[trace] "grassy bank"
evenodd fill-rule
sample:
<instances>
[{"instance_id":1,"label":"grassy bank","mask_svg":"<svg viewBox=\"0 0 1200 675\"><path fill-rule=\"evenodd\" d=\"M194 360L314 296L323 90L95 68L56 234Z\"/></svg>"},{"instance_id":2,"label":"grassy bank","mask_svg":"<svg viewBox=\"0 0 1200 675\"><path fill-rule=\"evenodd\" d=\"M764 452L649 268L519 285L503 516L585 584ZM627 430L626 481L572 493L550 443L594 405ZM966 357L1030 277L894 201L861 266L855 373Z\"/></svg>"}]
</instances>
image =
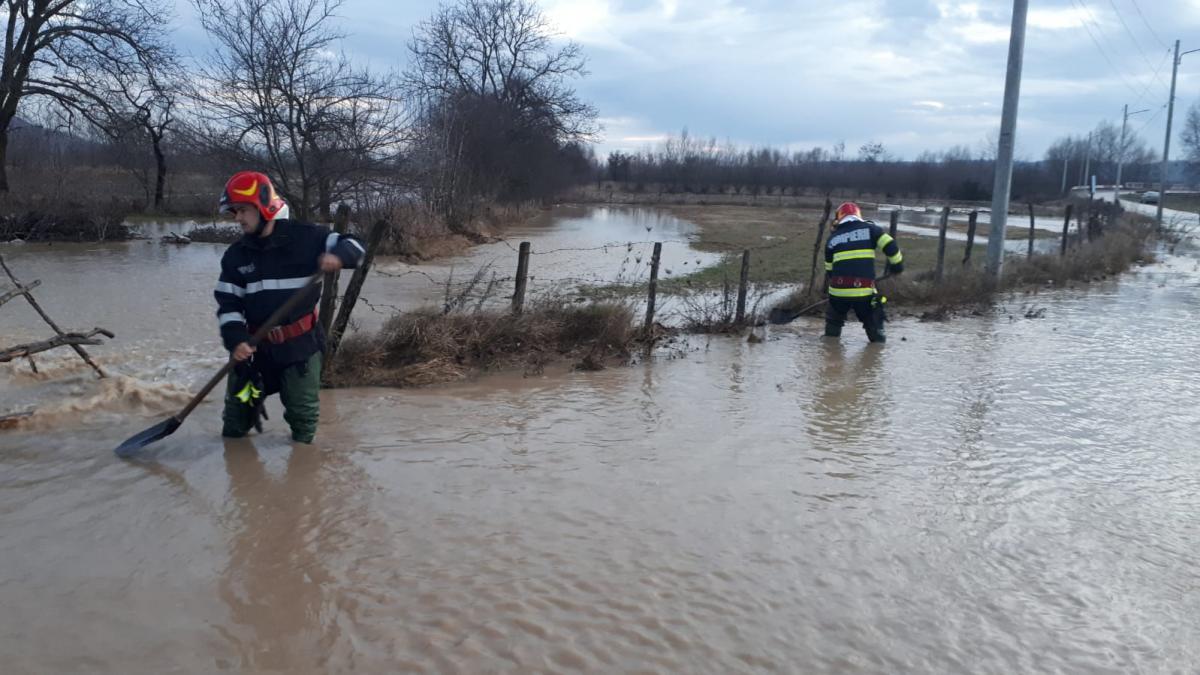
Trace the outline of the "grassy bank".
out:
<instances>
[{"instance_id":1,"label":"grassy bank","mask_svg":"<svg viewBox=\"0 0 1200 675\"><path fill-rule=\"evenodd\" d=\"M904 307L916 311L924 310L929 316L945 316L960 308L990 304L1000 294L1013 291L1068 287L1074 283L1088 283L1125 272L1133 265L1153 260L1149 249L1154 239L1152 222L1141 217L1127 216L1105 230L1105 235L1091 240L1073 241L1065 256L1055 252L1028 257L1011 255L1006 258L1003 278L999 285L992 285L982 266L983 259L969 267L957 266L949 267L942 283L935 282L927 271L922 273L919 268L880 283L880 288L894 308ZM810 305L823 296L798 290L776 305L788 309L796 309ZM810 310L815 316L825 310L821 307Z\"/></svg>"},{"instance_id":2,"label":"grassy bank","mask_svg":"<svg viewBox=\"0 0 1200 675\"><path fill-rule=\"evenodd\" d=\"M450 312L427 309L392 316L376 334L352 334L342 343L327 379L331 386L417 386L464 379L481 373L502 370L522 370L536 374L552 363L570 363L577 369L598 370L615 361L627 359L636 340L632 306L616 302L573 304L557 300L544 300L530 306L520 316L500 311Z\"/></svg>"},{"instance_id":3,"label":"grassy bank","mask_svg":"<svg viewBox=\"0 0 1200 675\"><path fill-rule=\"evenodd\" d=\"M30 242L77 242L124 241L135 238L135 232L124 223L124 213L112 209L95 212L70 209L60 213L55 213L33 210L0 217L0 241L20 240Z\"/></svg>"},{"instance_id":4,"label":"grassy bank","mask_svg":"<svg viewBox=\"0 0 1200 675\"><path fill-rule=\"evenodd\" d=\"M1165 208L1173 209L1195 213L1200 213L1200 194L1192 194L1184 195L1168 194L1165 199L1163 204Z\"/></svg>"},{"instance_id":5,"label":"grassy bank","mask_svg":"<svg viewBox=\"0 0 1200 675\"><path fill-rule=\"evenodd\" d=\"M752 249L750 277L756 283L788 283L807 282L812 268L813 252L821 211L727 206L670 206L665 208L673 214L698 226L700 234L694 246L700 250L729 253L722 262L689 275L660 282L666 292L678 291L685 287L719 287L729 280L737 280L740 274L741 250ZM933 270L937 256L937 239L930 237L921 237L899 233L898 238L910 270ZM946 247L947 267L961 265L966 249L966 242L947 240ZM819 252L817 262L817 277L823 274L824 257ZM971 257L982 256L982 246L976 246Z\"/></svg>"}]
</instances>

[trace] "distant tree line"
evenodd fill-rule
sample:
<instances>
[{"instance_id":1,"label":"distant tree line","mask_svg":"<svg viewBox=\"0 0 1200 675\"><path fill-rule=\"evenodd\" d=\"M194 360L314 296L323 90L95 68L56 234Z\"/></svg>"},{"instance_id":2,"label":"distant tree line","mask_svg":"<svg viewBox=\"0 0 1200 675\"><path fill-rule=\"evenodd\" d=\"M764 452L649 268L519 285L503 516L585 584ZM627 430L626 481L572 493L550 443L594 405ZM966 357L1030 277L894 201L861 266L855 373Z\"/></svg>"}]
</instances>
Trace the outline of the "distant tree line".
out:
<instances>
[{"instance_id":1,"label":"distant tree line","mask_svg":"<svg viewBox=\"0 0 1200 675\"><path fill-rule=\"evenodd\" d=\"M760 195L800 194L811 191L885 195L920 199L936 197L968 201L990 200L994 176L995 147L986 143L978 151L961 145L942 151L925 151L912 160L896 160L879 141L866 142L851 156L843 143L794 152L769 147L747 148L690 135L686 130L652 148L633 153L616 151L609 154L600 170L601 179L623 184L628 190L673 193ZM1086 183L1085 169L1102 183L1114 183L1118 157L1123 157L1122 182L1154 180L1159 171L1153 152L1134 132L1127 130L1123 152L1119 127L1103 122L1089 135L1063 137L1052 144L1042 161L1016 161L1012 187L1014 199L1039 201L1061 197L1065 188ZM1194 111L1195 127L1200 128L1200 111Z\"/></svg>"},{"instance_id":2,"label":"distant tree line","mask_svg":"<svg viewBox=\"0 0 1200 675\"><path fill-rule=\"evenodd\" d=\"M828 149L820 147L790 152L774 148L739 148L731 144L691 137L686 131L651 149L635 153L611 152L601 170L602 179L618 182L635 191L651 190L668 193L763 195L802 194L806 192L885 195L918 199L938 197L960 200L989 200L993 174L993 158L960 145L942 152L925 152L913 161L896 160L877 141L862 145L854 156L848 156L842 142ZM1022 162L1014 170L1014 194L1048 198L1058 193L1058 184L1050 185L1047 168L1040 163Z\"/></svg>"}]
</instances>

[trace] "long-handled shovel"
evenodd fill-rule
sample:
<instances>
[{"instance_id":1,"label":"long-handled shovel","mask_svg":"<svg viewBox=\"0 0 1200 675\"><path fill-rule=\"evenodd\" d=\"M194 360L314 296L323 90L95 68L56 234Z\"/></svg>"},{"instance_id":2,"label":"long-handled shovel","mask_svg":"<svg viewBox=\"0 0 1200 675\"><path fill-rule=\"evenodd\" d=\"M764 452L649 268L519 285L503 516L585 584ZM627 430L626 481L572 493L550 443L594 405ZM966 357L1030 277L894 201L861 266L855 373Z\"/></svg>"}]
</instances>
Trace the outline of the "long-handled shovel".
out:
<instances>
[{"instance_id":1,"label":"long-handled shovel","mask_svg":"<svg viewBox=\"0 0 1200 675\"><path fill-rule=\"evenodd\" d=\"M815 303L798 310L778 307L774 308L769 312L768 319L769 323L777 325L787 324L810 311L828 302L828 297ZM888 272L876 279L876 283L884 280L892 276L892 272Z\"/></svg>"},{"instance_id":2,"label":"long-handled shovel","mask_svg":"<svg viewBox=\"0 0 1200 675\"><path fill-rule=\"evenodd\" d=\"M114 450L118 457L127 458L142 448L174 433L188 416L237 363L231 359L217 372L180 412L158 424L131 437ZM318 272L310 277L302 288L298 290L261 325L248 341L251 346L255 346L290 312L303 300L308 291L320 282L323 273Z\"/></svg>"}]
</instances>

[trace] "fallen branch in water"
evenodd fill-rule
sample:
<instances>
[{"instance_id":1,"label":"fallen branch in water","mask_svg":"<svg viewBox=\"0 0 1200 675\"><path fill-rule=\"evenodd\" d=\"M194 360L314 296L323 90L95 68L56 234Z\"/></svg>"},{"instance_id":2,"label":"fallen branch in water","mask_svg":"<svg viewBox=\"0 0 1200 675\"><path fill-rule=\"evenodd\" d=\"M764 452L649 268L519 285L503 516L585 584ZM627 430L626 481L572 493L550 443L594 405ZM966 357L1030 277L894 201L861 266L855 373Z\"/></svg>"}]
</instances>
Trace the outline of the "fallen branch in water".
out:
<instances>
[{"instance_id":1,"label":"fallen branch in water","mask_svg":"<svg viewBox=\"0 0 1200 675\"><path fill-rule=\"evenodd\" d=\"M47 340L20 345L10 348L0 350L0 363L8 362L18 358L28 357L33 354L68 345L98 345L103 343L93 337L97 335L102 335L111 339L115 337L113 333L103 328L95 328L87 333L72 332L68 333L63 333Z\"/></svg>"},{"instance_id":2,"label":"fallen branch in water","mask_svg":"<svg viewBox=\"0 0 1200 675\"><path fill-rule=\"evenodd\" d=\"M21 421L32 416L35 411L32 410L15 413L0 415L0 430L15 428Z\"/></svg>"},{"instance_id":3,"label":"fallen branch in water","mask_svg":"<svg viewBox=\"0 0 1200 675\"><path fill-rule=\"evenodd\" d=\"M23 286L19 285L13 290L0 295L0 306L1 306L13 298L23 295L40 285L40 280L35 280L32 282Z\"/></svg>"},{"instance_id":4,"label":"fallen branch in water","mask_svg":"<svg viewBox=\"0 0 1200 675\"><path fill-rule=\"evenodd\" d=\"M19 293L57 335L61 339L67 336L41 307L34 298L28 287L24 287L5 262L3 256L0 254L0 268L18 289L25 288L23 292ZM100 344L96 342L73 342L68 339L61 343L70 345L75 352L94 370L99 378L105 378L106 374L90 357L80 344ZM97 328L91 335L101 332L112 338L112 334ZM36 367L30 359L30 362L36 373Z\"/></svg>"}]
</instances>

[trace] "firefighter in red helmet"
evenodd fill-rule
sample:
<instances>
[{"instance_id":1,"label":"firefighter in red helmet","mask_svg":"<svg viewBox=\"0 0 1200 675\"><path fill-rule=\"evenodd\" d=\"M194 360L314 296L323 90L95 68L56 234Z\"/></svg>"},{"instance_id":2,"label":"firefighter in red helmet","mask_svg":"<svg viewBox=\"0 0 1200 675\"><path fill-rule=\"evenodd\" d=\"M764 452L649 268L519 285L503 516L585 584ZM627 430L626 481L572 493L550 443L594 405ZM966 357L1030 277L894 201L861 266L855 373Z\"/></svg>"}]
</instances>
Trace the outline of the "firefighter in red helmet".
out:
<instances>
[{"instance_id":1,"label":"firefighter in red helmet","mask_svg":"<svg viewBox=\"0 0 1200 675\"><path fill-rule=\"evenodd\" d=\"M848 312L853 311L862 323L870 341L881 343L886 341L884 326L886 297L879 293L875 283L875 258L877 252L885 256L891 273L896 274L903 272L903 256L895 239L873 222L863 219L860 208L854 202L845 202L838 207L835 216L835 228L831 233L825 248L825 266L828 285L829 303L827 307L825 333L826 337L839 337Z\"/></svg>"},{"instance_id":2,"label":"firefighter in red helmet","mask_svg":"<svg viewBox=\"0 0 1200 675\"><path fill-rule=\"evenodd\" d=\"M220 212L230 214L243 230L244 236L229 246L222 257L220 275L214 294L218 305L217 316L223 344L238 365L230 375L225 401L222 435L229 437L244 437L252 427L261 430L262 403L267 395L278 393L285 409L284 417L296 442L312 443L319 416L318 394L325 337L315 312L321 294L319 285L308 290L306 298L258 345L249 344L251 334L317 271L330 272L357 266L366 252L360 240L351 235L338 234L325 227L291 219L287 203L277 194L269 178L261 172L242 171L229 178L220 198Z\"/></svg>"}]
</instances>

